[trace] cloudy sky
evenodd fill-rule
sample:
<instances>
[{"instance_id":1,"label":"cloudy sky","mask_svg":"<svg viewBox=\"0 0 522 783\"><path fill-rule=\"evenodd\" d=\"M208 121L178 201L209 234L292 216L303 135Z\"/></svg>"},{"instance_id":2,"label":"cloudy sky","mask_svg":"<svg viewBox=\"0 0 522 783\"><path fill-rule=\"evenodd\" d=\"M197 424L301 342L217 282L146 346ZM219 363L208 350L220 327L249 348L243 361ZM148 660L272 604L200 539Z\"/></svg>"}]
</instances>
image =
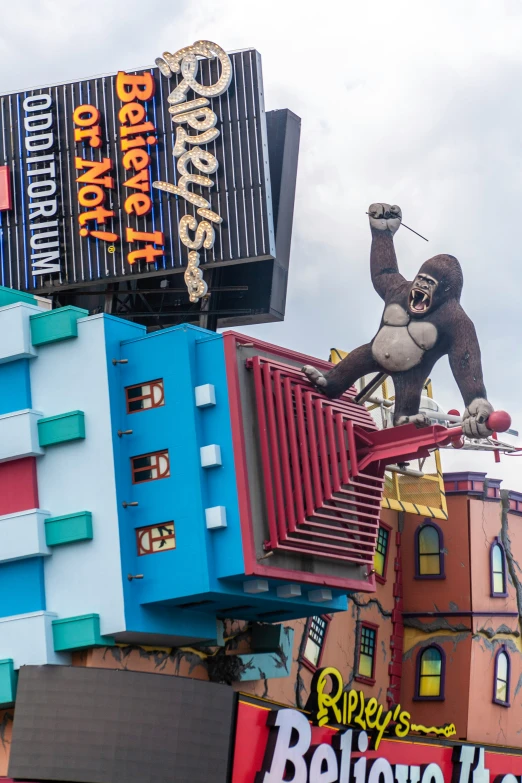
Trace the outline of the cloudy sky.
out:
<instances>
[{"instance_id":1,"label":"cloudy sky","mask_svg":"<svg viewBox=\"0 0 522 783\"><path fill-rule=\"evenodd\" d=\"M379 321L382 305L369 280L370 235L365 210L373 200L400 204L405 222L430 239L428 244L402 228L395 239L401 271L410 279L425 258L443 252L458 256L465 274L463 305L475 323L481 344L487 393L494 406L511 411L515 426L522 431L522 247L522 4L517 0L443 0L437 2L340 0L319 3L308 0L219 0L145 0L28 0L3 4L0 37L1 92L152 64L163 50L174 51L203 37L215 41L227 50L255 47L262 53L266 109L290 108L303 119L287 314L284 323L256 327L251 334L325 359L331 346L350 349L372 338ZM504 479L504 486L522 491L522 458L505 458L496 466L491 455L444 452L445 470L482 470ZM433 371L434 394L443 407L463 407L445 358Z\"/></svg>"}]
</instances>

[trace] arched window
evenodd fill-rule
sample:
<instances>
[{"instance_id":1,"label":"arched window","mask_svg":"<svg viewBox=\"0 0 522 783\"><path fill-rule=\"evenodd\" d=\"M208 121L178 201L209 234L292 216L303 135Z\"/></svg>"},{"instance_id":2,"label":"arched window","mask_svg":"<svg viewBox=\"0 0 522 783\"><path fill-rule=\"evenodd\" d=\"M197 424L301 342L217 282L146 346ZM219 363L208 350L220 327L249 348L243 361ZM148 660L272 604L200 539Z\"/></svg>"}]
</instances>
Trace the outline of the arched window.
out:
<instances>
[{"instance_id":1,"label":"arched window","mask_svg":"<svg viewBox=\"0 0 522 783\"><path fill-rule=\"evenodd\" d=\"M491 597L503 597L507 596L506 572L506 561L504 548L497 537L491 545L490 554L490 571L491 593Z\"/></svg>"},{"instance_id":2,"label":"arched window","mask_svg":"<svg viewBox=\"0 0 522 783\"><path fill-rule=\"evenodd\" d=\"M436 579L445 578L444 567L443 534L439 526L430 520L425 520L425 522L418 527L415 534L415 566L417 578L425 578Z\"/></svg>"},{"instance_id":3,"label":"arched window","mask_svg":"<svg viewBox=\"0 0 522 783\"><path fill-rule=\"evenodd\" d=\"M495 660L495 672L493 698L493 702L505 706L510 706L510 658L506 647L504 644L498 651Z\"/></svg>"},{"instance_id":4,"label":"arched window","mask_svg":"<svg viewBox=\"0 0 522 783\"><path fill-rule=\"evenodd\" d=\"M423 649L418 653L417 660L416 683L416 690L415 699L438 700L444 700L445 655L444 650L437 645L432 645Z\"/></svg>"}]
</instances>

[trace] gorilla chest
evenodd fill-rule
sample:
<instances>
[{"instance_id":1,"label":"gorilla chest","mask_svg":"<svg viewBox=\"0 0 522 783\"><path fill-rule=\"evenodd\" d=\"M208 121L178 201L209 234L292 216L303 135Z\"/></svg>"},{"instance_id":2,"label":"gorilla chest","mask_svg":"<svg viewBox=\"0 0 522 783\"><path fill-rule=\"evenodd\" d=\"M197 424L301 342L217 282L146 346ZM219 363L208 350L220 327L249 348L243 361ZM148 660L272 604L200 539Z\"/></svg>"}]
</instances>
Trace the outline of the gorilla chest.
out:
<instances>
[{"instance_id":1,"label":"gorilla chest","mask_svg":"<svg viewBox=\"0 0 522 783\"><path fill-rule=\"evenodd\" d=\"M400 372L408 370L419 364L423 357L425 352L433 348L437 340L437 330L434 324L424 320L412 320L404 308L398 304L391 304L386 307L383 317L383 323L372 344L372 355L387 372Z\"/></svg>"}]
</instances>

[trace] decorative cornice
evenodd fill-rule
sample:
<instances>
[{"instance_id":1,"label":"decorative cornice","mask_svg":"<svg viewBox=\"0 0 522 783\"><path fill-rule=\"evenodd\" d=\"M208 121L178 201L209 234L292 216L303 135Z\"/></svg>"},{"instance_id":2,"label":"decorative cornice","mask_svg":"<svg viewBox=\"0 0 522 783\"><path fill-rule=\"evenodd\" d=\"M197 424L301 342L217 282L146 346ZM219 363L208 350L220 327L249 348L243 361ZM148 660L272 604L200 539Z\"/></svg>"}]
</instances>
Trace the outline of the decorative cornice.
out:
<instances>
[{"instance_id":1,"label":"decorative cornice","mask_svg":"<svg viewBox=\"0 0 522 783\"><path fill-rule=\"evenodd\" d=\"M466 611L454 612L450 611L446 612L427 612L403 612L403 618L443 617L445 618L458 617L519 617L518 612L496 611L487 611L482 612L476 611Z\"/></svg>"},{"instance_id":2,"label":"decorative cornice","mask_svg":"<svg viewBox=\"0 0 522 783\"><path fill-rule=\"evenodd\" d=\"M445 492L447 496L460 495L465 495L477 498L487 502L499 502L502 479L488 478L486 473L478 472L452 472L443 474ZM510 489L507 494L509 499L509 513L511 513L522 516L522 492L518 492Z\"/></svg>"}]
</instances>

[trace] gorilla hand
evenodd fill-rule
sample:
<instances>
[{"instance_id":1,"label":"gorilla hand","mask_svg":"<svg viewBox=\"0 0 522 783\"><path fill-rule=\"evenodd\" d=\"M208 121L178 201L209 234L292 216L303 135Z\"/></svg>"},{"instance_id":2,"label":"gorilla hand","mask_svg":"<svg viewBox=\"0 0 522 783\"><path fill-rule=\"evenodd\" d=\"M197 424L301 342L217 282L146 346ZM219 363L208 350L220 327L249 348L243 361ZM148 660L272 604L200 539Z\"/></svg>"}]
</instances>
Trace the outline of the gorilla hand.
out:
<instances>
[{"instance_id":1,"label":"gorilla hand","mask_svg":"<svg viewBox=\"0 0 522 783\"><path fill-rule=\"evenodd\" d=\"M391 205L384 203L375 203L370 205L368 209L370 228L381 231L388 230L393 234L399 229L402 219L402 213L400 207L396 205Z\"/></svg>"},{"instance_id":2,"label":"gorilla hand","mask_svg":"<svg viewBox=\"0 0 522 783\"><path fill-rule=\"evenodd\" d=\"M324 393L326 389L327 385L327 380L323 373L318 370L310 365L306 365L302 367L302 371L306 376L311 383L318 389Z\"/></svg>"},{"instance_id":3,"label":"gorilla hand","mask_svg":"<svg viewBox=\"0 0 522 783\"><path fill-rule=\"evenodd\" d=\"M413 423L419 428L430 426L431 423L428 417L423 413L419 413L409 416L401 416L394 422L394 426L400 426Z\"/></svg>"},{"instance_id":4,"label":"gorilla hand","mask_svg":"<svg viewBox=\"0 0 522 783\"><path fill-rule=\"evenodd\" d=\"M482 438L489 437L493 431L489 429L486 424L489 416L493 411L493 407L486 399L480 398L475 398L469 405L464 412L462 426L464 435L469 438Z\"/></svg>"}]
</instances>

